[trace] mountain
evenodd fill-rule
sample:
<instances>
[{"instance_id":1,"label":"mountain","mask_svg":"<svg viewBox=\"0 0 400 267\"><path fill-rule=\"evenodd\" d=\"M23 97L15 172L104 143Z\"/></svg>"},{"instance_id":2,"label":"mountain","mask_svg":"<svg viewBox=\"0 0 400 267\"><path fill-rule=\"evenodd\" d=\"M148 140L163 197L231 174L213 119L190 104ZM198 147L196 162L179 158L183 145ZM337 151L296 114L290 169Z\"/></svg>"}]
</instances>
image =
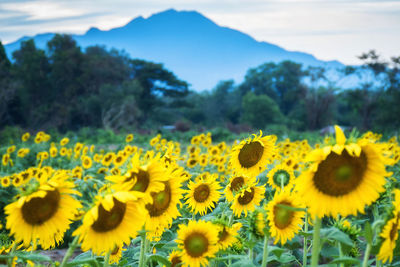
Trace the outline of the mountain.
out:
<instances>
[{"instance_id":1,"label":"mountain","mask_svg":"<svg viewBox=\"0 0 400 267\"><path fill-rule=\"evenodd\" d=\"M85 47L97 44L126 51L133 58L138 58L161 63L168 69L172 71L180 78L190 83L193 89L198 91L213 88L221 80L233 79L237 82L241 81L249 68L254 67L266 62L279 62L283 60L292 60L308 66L322 66L331 69L345 66L337 61L320 61L310 54L286 50L276 45L265 42L259 42L250 36L239 31L218 25L198 12L192 11L178 11L171 9L153 15L147 18L137 17L124 26L106 31L102 31L97 28L92 28L82 35L73 35L80 46ZM47 41L53 37L54 33L38 34L33 37L38 47L45 49ZM20 43L30 37L24 37L14 42L4 46L10 59L13 51L20 47Z\"/></svg>"}]
</instances>

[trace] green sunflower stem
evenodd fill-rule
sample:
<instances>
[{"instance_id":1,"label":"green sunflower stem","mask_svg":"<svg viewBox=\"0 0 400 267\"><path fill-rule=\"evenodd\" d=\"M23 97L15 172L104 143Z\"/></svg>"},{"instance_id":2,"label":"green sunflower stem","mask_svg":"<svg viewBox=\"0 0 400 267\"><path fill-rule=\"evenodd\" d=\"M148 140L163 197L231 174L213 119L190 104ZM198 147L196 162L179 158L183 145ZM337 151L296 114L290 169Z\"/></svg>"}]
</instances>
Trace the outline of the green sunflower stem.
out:
<instances>
[{"instance_id":1,"label":"green sunflower stem","mask_svg":"<svg viewBox=\"0 0 400 267\"><path fill-rule=\"evenodd\" d=\"M228 224L230 227L232 225L234 217L234 213L232 211L232 215L231 213Z\"/></svg>"},{"instance_id":2,"label":"green sunflower stem","mask_svg":"<svg viewBox=\"0 0 400 267\"><path fill-rule=\"evenodd\" d=\"M14 241L14 243L9 254L10 256L14 256L13 255L16 250L18 243ZM13 258L15 257L12 257L8 259L7 262L7 266L9 267L13 266Z\"/></svg>"},{"instance_id":3,"label":"green sunflower stem","mask_svg":"<svg viewBox=\"0 0 400 267\"><path fill-rule=\"evenodd\" d=\"M340 242L338 242L338 246L339 256L341 259L344 255L343 254L342 247ZM339 266L340 267L344 267L344 263L340 263Z\"/></svg>"},{"instance_id":4,"label":"green sunflower stem","mask_svg":"<svg viewBox=\"0 0 400 267\"><path fill-rule=\"evenodd\" d=\"M105 267L109 267L109 262L111 251L108 251L105 256L104 258L104 262L103 266Z\"/></svg>"},{"instance_id":5,"label":"green sunflower stem","mask_svg":"<svg viewBox=\"0 0 400 267\"><path fill-rule=\"evenodd\" d=\"M303 261L302 266L307 266L307 261L308 247L308 243L307 236L304 236L303 245ZM308 214L306 211L305 215L305 219L304 217L305 222L304 227L304 232L307 233L308 231Z\"/></svg>"},{"instance_id":6,"label":"green sunflower stem","mask_svg":"<svg viewBox=\"0 0 400 267\"><path fill-rule=\"evenodd\" d=\"M321 222L322 224L321 218L315 217L314 224L313 236L312 251L311 263L311 267L317 267L318 265L319 256L320 250L320 236Z\"/></svg>"},{"instance_id":7,"label":"green sunflower stem","mask_svg":"<svg viewBox=\"0 0 400 267\"><path fill-rule=\"evenodd\" d=\"M145 249L146 243L146 232L142 232L144 233L141 233L141 246L140 250L139 265L137 266L142 267L146 266L145 265L145 260L146 262L145 255L145 251L146 247Z\"/></svg>"},{"instance_id":8,"label":"green sunflower stem","mask_svg":"<svg viewBox=\"0 0 400 267\"><path fill-rule=\"evenodd\" d=\"M79 237L79 235L77 235L73 240L71 244L70 244L68 249L64 257L60 266L58 267L64 267L66 266L69 259L70 258L72 257L74 251L78 245Z\"/></svg>"},{"instance_id":9,"label":"green sunflower stem","mask_svg":"<svg viewBox=\"0 0 400 267\"><path fill-rule=\"evenodd\" d=\"M264 237L264 242L263 255L262 262L261 266L264 267L268 266L267 265L268 253L269 255L268 244L269 238L268 234L265 234Z\"/></svg>"},{"instance_id":10,"label":"green sunflower stem","mask_svg":"<svg viewBox=\"0 0 400 267\"><path fill-rule=\"evenodd\" d=\"M367 267L368 265L368 261L370 254L371 249L372 247L370 243L368 243L366 249L364 256L362 267Z\"/></svg>"}]
</instances>

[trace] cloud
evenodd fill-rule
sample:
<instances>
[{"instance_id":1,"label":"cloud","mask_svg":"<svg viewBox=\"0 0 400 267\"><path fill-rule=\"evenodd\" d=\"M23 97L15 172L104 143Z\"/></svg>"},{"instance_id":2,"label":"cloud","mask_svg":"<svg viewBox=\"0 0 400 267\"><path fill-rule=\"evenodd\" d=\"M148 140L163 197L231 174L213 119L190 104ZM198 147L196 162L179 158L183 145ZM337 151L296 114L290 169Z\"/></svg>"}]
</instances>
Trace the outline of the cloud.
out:
<instances>
[{"instance_id":1,"label":"cloud","mask_svg":"<svg viewBox=\"0 0 400 267\"><path fill-rule=\"evenodd\" d=\"M287 49L307 52L316 55L319 59L330 60L337 59L347 63L358 63L355 56L370 49L376 49L387 57L396 55L400 41L400 1L388 0L252 0L245 1L239 0L149 0L145 1L135 0L33 0L2 0L0 7L0 38L6 42L10 42L25 35L32 35L44 32L53 32L82 33L91 27L97 27L104 30L122 26L138 15L146 17L169 8L174 8L178 10L196 10L213 20L218 24L239 30L252 36L257 40L270 42L281 46Z\"/></svg>"}]
</instances>

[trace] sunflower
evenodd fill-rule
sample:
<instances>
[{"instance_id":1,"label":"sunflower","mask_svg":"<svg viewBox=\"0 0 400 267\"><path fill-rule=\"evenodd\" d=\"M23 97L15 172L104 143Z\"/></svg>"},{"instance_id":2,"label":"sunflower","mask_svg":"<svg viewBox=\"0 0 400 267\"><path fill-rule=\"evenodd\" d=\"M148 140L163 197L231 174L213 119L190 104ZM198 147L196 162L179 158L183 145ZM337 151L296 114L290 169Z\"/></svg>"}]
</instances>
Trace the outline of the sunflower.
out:
<instances>
[{"instance_id":1,"label":"sunflower","mask_svg":"<svg viewBox=\"0 0 400 267\"><path fill-rule=\"evenodd\" d=\"M64 146L68 144L69 142L69 138L65 137L61 139L60 144L62 146Z\"/></svg>"},{"instance_id":2,"label":"sunflower","mask_svg":"<svg viewBox=\"0 0 400 267\"><path fill-rule=\"evenodd\" d=\"M145 205L147 213L145 228L150 232L149 234L150 238L158 238L162 233L166 227L169 228L173 221L173 219L177 218L180 214L177 205L181 205L180 200L183 194L184 189L181 189L181 185L183 181L183 177L181 175L181 169L176 169L172 170L172 171L168 169L164 175L168 177L168 180L163 182L164 184L164 189L158 192L151 192L152 202Z\"/></svg>"},{"instance_id":3,"label":"sunflower","mask_svg":"<svg viewBox=\"0 0 400 267\"><path fill-rule=\"evenodd\" d=\"M1 186L4 187L8 187L11 183L10 184L10 179L7 175L6 177L1 178Z\"/></svg>"},{"instance_id":4,"label":"sunflower","mask_svg":"<svg viewBox=\"0 0 400 267\"><path fill-rule=\"evenodd\" d=\"M392 214L393 212L394 217L387 222L380 236L384 239L378 254L377 257L380 260L385 263L386 261L392 262L393 256L393 252L396 246L396 241L397 241L400 228L400 190L396 189L394 192L395 197L393 203L392 203L394 208Z\"/></svg>"},{"instance_id":5,"label":"sunflower","mask_svg":"<svg viewBox=\"0 0 400 267\"><path fill-rule=\"evenodd\" d=\"M238 175L244 175L252 177L255 177L265 169L270 161L272 155L274 151L275 138L272 136L266 136L262 137L262 133L260 130L260 136L253 135L254 137L253 139L249 138L240 142L240 143L232 148L231 155L230 163L233 168Z\"/></svg>"},{"instance_id":6,"label":"sunflower","mask_svg":"<svg viewBox=\"0 0 400 267\"><path fill-rule=\"evenodd\" d=\"M50 157L54 158L55 157L57 156L58 151L56 147L54 146L52 147L51 147L49 151L50 153Z\"/></svg>"},{"instance_id":7,"label":"sunflower","mask_svg":"<svg viewBox=\"0 0 400 267\"><path fill-rule=\"evenodd\" d=\"M81 206L80 202L73 197L72 194L79 195L80 193L75 190L73 182L67 181L68 177L64 172L60 172L47 181L43 180L40 183L35 180L38 189L28 195L23 195L16 201L6 206L5 211L7 221L6 226L14 236L17 242L23 241L25 247L28 247L32 241L36 243L36 239L43 249L47 249L53 247L63 240L63 234L68 229L70 224L74 218L77 211ZM28 192L33 190L25 190Z\"/></svg>"},{"instance_id":8,"label":"sunflower","mask_svg":"<svg viewBox=\"0 0 400 267\"><path fill-rule=\"evenodd\" d=\"M109 264L118 264L122 256L122 252L126 250L122 245L120 246L115 246L114 249L111 250L109 260ZM106 252L102 254L104 256L108 253Z\"/></svg>"},{"instance_id":9,"label":"sunflower","mask_svg":"<svg viewBox=\"0 0 400 267\"><path fill-rule=\"evenodd\" d=\"M91 168L92 164L92 159L88 156L83 156L82 159L82 167L85 169L87 169Z\"/></svg>"},{"instance_id":10,"label":"sunflower","mask_svg":"<svg viewBox=\"0 0 400 267\"><path fill-rule=\"evenodd\" d=\"M10 155L6 153L6 154L3 155L2 160L2 164L3 166L7 166L9 164L10 160Z\"/></svg>"},{"instance_id":11,"label":"sunflower","mask_svg":"<svg viewBox=\"0 0 400 267\"><path fill-rule=\"evenodd\" d=\"M288 167L284 164L279 164L269 171L267 175L268 179L268 183L271 187L277 191L279 191L283 188L288 188L289 191L292 187L294 183L294 174L292 169Z\"/></svg>"},{"instance_id":12,"label":"sunflower","mask_svg":"<svg viewBox=\"0 0 400 267\"><path fill-rule=\"evenodd\" d=\"M263 186L256 186L257 182L258 181L254 181L244 185L235 196L231 208L236 216L241 216L242 212L244 212L246 218L248 211L254 211L264 197L265 187Z\"/></svg>"},{"instance_id":13,"label":"sunflower","mask_svg":"<svg viewBox=\"0 0 400 267\"><path fill-rule=\"evenodd\" d=\"M14 145L11 146L7 148L7 153L9 154L13 153L16 149L16 146Z\"/></svg>"},{"instance_id":14,"label":"sunflower","mask_svg":"<svg viewBox=\"0 0 400 267\"><path fill-rule=\"evenodd\" d=\"M139 154L135 154L131 162L132 167L127 171L125 175L118 175L110 176L105 178L115 183L114 187L118 190L135 191L144 193L143 198L145 204L154 202L151 194L153 192L159 192L164 190L165 186L164 182L170 178L165 175L165 168L160 159L160 155L152 156L150 155L148 159L143 163L141 163Z\"/></svg>"},{"instance_id":15,"label":"sunflower","mask_svg":"<svg viewBox=\"0 0 400 267\"><path fill-rule=\"evenodd\" d=\"M102 165L107 167L110 166L110 165L112 162L115 156L116 155L112 152L107 153L103 158L102 161Z\"/></svg>"},{"instance_id":16,"label":"sunflower","mask_svg":"<svg viewBox=\"0 0 400 267\"><path fill-rule=\"evenodd\" d=\"M198 267L203 266L208 266L208 258L212 258L218 250L217 241L218 243L218 227L210 222L199 220L201 221L191 221L187 224L180 224L177 233L178 236L176 242L178 243L178 247L181 251L180 256L184 266Z\"/></svg>"},{"instance_id":17,"label":"sunflower","mask_svg":"<svg viewBox=\"0 0 400 267\"><path fill-rule=\"evenodd\" d=\"M398 215L388 221L385 226L381 234L381 236L384 240L377 255L377 259L378 259L384 263L388 261L392 263L393 256L393 252L396 246L396 242L398 238L400 227L400 217L399 219L400 214L398 214Z\"/></svg>"},{"instance_id":18,"label":"sunflower","mask_svg":"<svg viewBox=\"0 0 400 267\"><path fill-rule=\"evenodd\" d=\"M182 263L181 256L180 258L180 253L178 251L174 250L169 254L168 259L170 262L171 263L171 267L174 267L181 263Z\"/></svg>"},{"instance_id":19,"label":"sunflower","mask_svg":"<svg viewBox=\"0 0 400 267\"><path fill-rule=\"evenodd\" d=\"M110 193L103 196L98 196L94 207L89 210L84 217L82 225L72 234L79 237L79 241L84 252L92 248L92 252L98 255L112 251L117 247L130 243L130 238L134 238L137 234L137 231L141 229L144 223L145 214L144 207L137 202L138 198L138 193L118 191L120 192Z\"/></svg>"},{"instance_id":20,"label":"sunflower","mask_svg":"<svg viewBox=\"0 0 400 267\"><path fill-rule=\"evenodd\" d=\"M217 245L219 250L224 250L228 248L237 242L238 231L239 231L242 226L242 224L240 223L236 223L229 227L225 225L217 225L219 228L218 237L218 241Z\"/></svg>"},{"instance_id":21,"label":"sunflower","mask_svg":"<svg viewBox=\"0 0 400 267\"><path fill-rule=\"evenodd\" d=\"M134 137L134 135L132 134L128 134L125 139L125 142L128 143L132 141L133 141Z\"/></svg>"},{"instance_id":22,"label":"sunflower","mask_svg":"<svg viewBox=\"0 0 400 267\"><path fill-rule=\"evenodd\" d=\"M27 132L23 134L21 138L22 142L24 142L28 141L29 137L30 139L30 134L31 133Z\"/></svg>"},{"instance_id":23,"label":"sunflower","mask_svg":"<svg viewBox=\"0 0 400 267\"><path fill-rule=\"evenodd\" d=\"M212 210L215 206L215 202L218 202L221 194L219 191L221 188L219 184L212 175L206 175L205 178L198 178L195 182L191 181L189 182L188 187L187 193L185 197L186 201L185 203L189 206L192 212L202 215L206 214L207 210Z\"/></svg>"},{"instance_id":24,"label":"sunflower","mask_svg":"<svg viewBox=\"0 0 400 267\"><path fill-rule=\"evenodd\" d=\"M186 165L187 165L188 168L194 168L198 163L198 162L197 158L193 157L190 157L187 161Z\"/></svg>"},{"instance_id":25,"label":"sunflower","mask_svg":"<svg viewBox=\"0 0 400 267\"><path fill-rule=\"evenodd\" d=\"M355 215L359 212L363 213L365 205L369 205L376 200L384 190L386 172L383 160L377 149L375 144L362 142L356 143L352 143L345 145L346 139L341 129L336 125L336 144L315 150L309 154L308 159L313 162L309 169L301 174L296 183L296 188L309 208L310 214L321 218L326 215L334 217L338 215L346 216L351 214Z\"/></svg>"},{"instance_id":26,"label":"sunflower","mask_svg":"<svg viewBox=\"0 0 400 267\"><path fill-rule=\"evenodd\" d=\"M248 183L249 180L250 179L244 176L232 176L230 180L224 191L226 199L230 202L233 201L234 197L235 194L240 191L240 190L244 185Z\"/></svg>"},{"instance_id":27,"label":"sunflower","mask_svg":"<svg viewBox=\"0 0 400 267\"><path fill-rule=\"evenodd\" d=\"M266 207L267 214L267 218L269 222L271 236L275 238L275 244L279 241L283 245L289 240L290 240L301 230L303 223L303 218L305 215L305 211L297 211L289 209L291 208L301 208L301 205L294 195L293 195L287 191L280 191L282 192L276 193L272 201L270 201Z\"/></svg>"}]
</instances>

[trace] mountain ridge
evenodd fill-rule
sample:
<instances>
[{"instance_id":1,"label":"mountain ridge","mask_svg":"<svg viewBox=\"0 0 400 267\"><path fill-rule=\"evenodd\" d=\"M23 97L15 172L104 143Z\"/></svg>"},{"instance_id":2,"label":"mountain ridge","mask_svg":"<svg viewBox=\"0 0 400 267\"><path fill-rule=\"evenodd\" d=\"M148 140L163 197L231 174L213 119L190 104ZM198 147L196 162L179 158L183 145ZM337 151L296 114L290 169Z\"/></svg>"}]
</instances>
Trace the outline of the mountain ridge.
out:
<instances>
[{"instance_id":1,"label":"mountain ridge","mask_svg":"<svg viewBox=\"0 0 400 267\"><path fill-rule=\"evenodd\" d=\"M220 26L197 11L178 11L174 9L169 9L162 12L156 13L146 18L139 16L131 20L123 26L107 30L101 30L93 26L83 34L79 35L73 34L72 36L82 48L93 45L105 45L108 49L113 48L126 51L133 58L138 58L164 64L166 68L172 71L180 78L192 84L194 90L199 91L212 88L221 80L233 79L237 82L241 81L249 68L255 67L266 62L279 62L285 60L290 60L301 63L305 66L320 66L333 69L345 66L337 60L325 61L319 60L311 54L297 51L290 51L272 43L256 40L248 34L226 27ZM45 33L32 36L38 48L45 49L47 41L53 37L56 33ZM19 47L21 42L30 38L25 36L4 46L9 57Z\"/></svg>"}]
</instances>

